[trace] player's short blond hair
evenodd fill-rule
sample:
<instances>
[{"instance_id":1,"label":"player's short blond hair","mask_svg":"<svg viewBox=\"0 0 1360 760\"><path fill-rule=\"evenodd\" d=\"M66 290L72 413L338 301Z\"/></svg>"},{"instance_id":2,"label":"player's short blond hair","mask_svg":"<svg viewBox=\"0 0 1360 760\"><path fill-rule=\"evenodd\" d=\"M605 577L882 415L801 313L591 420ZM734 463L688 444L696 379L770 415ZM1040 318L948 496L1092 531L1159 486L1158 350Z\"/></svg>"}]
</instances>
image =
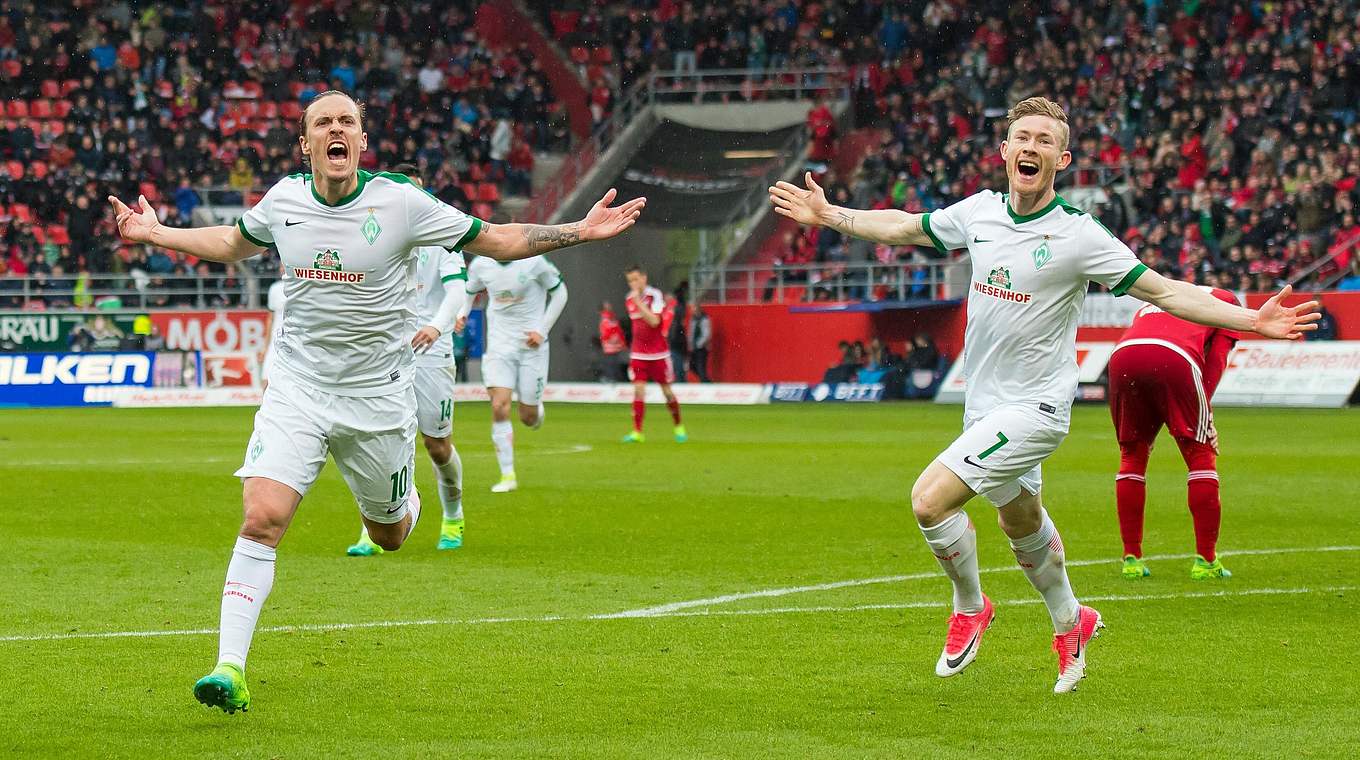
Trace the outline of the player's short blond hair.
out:
<instances>
[{"instance_id":1,"label":"player's short blond hair","mask_svg":"<svg viewBox=\"0 0 1360 760\"><path fill-rule=\"evenodd\" d=\"M361 128L363 123L366 112L365 104L356 100L346 92L339 90L327 90L315 96L307 105L304 109L299 122L300 133L305 136L307 131L307 117L312 106L324 98L332 96L338 96L343 97L351 101L356 107L359 117Z\"/></svg>"},{"instance_id":2,"label":"player's short blond hair","mask_svg":"<svg viewBox=\"0 0 1360 760\"><path fill-rule=\"evenodd\" d=\"M1011 127L1020 119L1028 116L1037 115L1049 117L1058 122L1059 128L1061 147L1065 150L1068 146L1070 134L1067 116L1062 107L1042 96L1035 96L1023 100L1010 109L1007 114L1007 132L1009 137Z\"/></svg>"}]
</instances>

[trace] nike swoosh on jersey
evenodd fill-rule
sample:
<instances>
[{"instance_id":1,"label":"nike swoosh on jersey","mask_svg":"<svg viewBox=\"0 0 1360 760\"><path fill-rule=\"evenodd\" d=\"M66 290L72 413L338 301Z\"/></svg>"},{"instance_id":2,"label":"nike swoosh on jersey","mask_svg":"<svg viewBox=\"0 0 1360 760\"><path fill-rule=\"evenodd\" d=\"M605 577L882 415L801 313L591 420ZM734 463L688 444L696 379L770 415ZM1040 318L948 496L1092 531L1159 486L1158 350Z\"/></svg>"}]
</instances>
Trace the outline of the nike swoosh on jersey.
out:
<instances>
[{"instance_id":1,"label":"nike swoosh on jersey","mask_svg":"<svg viewBox=\"0 0 1360 760\"><path fill-rule=\"evenodd\" d=\"M975 236L973 242L976 244L987 243L994 242L991 240L984 240L979 238Z\"/></svg>"},{"instance_id":2,"label":"nike swoosh on jersey","mask_svg":"<svg viewBox=\"0 0 1360 760\"><path fill-rule=\"evenodd\" d=\"M294 226L300 224L305 223L306 220L301 220L295 221L285 219L285 226L288 227Z\"/></svg>"},{"instance_id":3,"label":"nike swoosh on jersey","mask_svg":"<svg viewBox=\"0 0 1360 760\"><path fill-rule=\"evenodd\" d=\"M970 455L966 455L964 458L964 462L980 469L986 469L985 467L972 460Z\"/></svg>"},{"instance_id":4,"label":"nike swoosh on jersey","mask_svg":"<svg viewBox=\"0 0 1360 760\"><path fill-rule=\"evenodd\" d=\"M979 634L975 634L968 644L956 658L946 658L946 665L951 669L958 667L965 659L971 651L977 642Z\"/></svg>"}]
</instances>

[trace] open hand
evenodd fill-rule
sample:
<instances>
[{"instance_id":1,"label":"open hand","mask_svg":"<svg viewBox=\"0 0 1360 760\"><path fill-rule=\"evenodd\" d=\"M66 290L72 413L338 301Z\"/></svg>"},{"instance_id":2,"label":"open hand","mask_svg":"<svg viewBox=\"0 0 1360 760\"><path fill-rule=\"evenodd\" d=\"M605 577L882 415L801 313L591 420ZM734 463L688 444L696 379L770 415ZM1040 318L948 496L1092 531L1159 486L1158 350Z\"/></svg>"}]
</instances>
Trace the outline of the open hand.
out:
<instances>
[{"instance_id":1,"label":"open hand","mask_svg":"<svg viewBox=\"0 0 1360 760\"><path fill-rule=\"evenodd\" d=\"M820 225L822 215L829 207L824 190L814 181L811 172L805 172L806 189L800 188L788 182L780 181L768 189L775 212L805 225Z\"/></svg>"},{"instance_id":2,"label":"open hand","mask_svg":"<svg viewBox=\"0 0 1360 760\"><path fill-rule=\"evenodd\" d=\"M1280 292L1271 298L1257 310L1253 331L1265 337L1280 339L1295 340L1302 338L1304 332L1316 330L1321 315L1317 310L1319 304L1315 299L1293 307L1283 306L1282 302L1292 294L1292 286L1286 285Z\"/></svg>"},{"instance_id":3,"label":"open hand","mask_svg":"<svg viewBox=\"0 0 1360 760\"><path fill-rule=\"evenodd\" d=\"M646 204L646 197L635 198L618 206L610 207L618 192L612 188L594 205L580 224L580 235L583 240L604 240L617 236L632 226L637 220Z\"/></svg>"},{"instance_id":4,"label":"open hand","mask_svg":"<svg viewBox=\"0 0 1360 760\"><path fill-rule=\"evenodd\" d=\"M441 333L437 328L428 325L421 328L413 337L411 343L416 352L423 353L428 350L439 337Z\"/></svg>"},{"instance_id":5,"label":"open hand","mask_svg":"<svg viewBox=\"0 0 1360 760\"><path fill-rule=\"evenodd\" d=\"M133 210L117 198L111 195L107 197L113 207L116 215L116 222L120 235L129 242L140 243L149 243L154 229L160 224L155 210L144 196L139 196L140 212Z\"/></svg>"}]
</instances>

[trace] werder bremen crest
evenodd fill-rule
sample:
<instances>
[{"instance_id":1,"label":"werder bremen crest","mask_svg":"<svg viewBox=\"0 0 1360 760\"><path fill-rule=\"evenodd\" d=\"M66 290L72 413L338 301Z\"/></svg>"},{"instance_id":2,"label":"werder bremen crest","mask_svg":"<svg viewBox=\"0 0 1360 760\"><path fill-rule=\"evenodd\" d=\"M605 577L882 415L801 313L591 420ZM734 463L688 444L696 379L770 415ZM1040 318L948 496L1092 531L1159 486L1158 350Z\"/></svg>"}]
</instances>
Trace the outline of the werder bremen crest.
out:
<instances>
[{"instance_id":1,"label":"werder bremen crest","mask_svg":"<svg viewBox=\"0 0 1360 760\"><path fill-rule=\"evenodd\" d=\"M337 271L342 271L342 264L339 252L333 249L326 249L316 254L314 261L314 268L319 269Z\"/></svg>"},{"instance_id":2,"label":"werder bremen crest","mask_svg":"<svg viewBox=\"0 0 1360 760\"><path fill-rule=\"evenodd\" d=\"M361 232L369 244L372 246L381 233L382 229L376 218L374 208L369 208L367 217L361 227Z\"/></svg>"},{"instance_id":3,"label":"werder bremen crest","mask_svg":"<svg viewBox=\"0 0 1360 760\"><path fill-rule=\"evenodd\" d=\"M989 274L987 280L988 284L1009 290L1012 289L1010 273L1008 268L999 266L992 269Z\"/></svg>"},{"instance_id":4,"label":"werder bremen crest","mask_svg":"<svg viewBox=\"0 0 1360 760\"><path fill-rule=\"evenodd\" d=\"M1048 243L1048 237L1045 235L1045 240L1038 248L1033 251L1033 260L1036 270L1040 269L1051 260L1053 255Z\"/></svg>"}]
</instances>

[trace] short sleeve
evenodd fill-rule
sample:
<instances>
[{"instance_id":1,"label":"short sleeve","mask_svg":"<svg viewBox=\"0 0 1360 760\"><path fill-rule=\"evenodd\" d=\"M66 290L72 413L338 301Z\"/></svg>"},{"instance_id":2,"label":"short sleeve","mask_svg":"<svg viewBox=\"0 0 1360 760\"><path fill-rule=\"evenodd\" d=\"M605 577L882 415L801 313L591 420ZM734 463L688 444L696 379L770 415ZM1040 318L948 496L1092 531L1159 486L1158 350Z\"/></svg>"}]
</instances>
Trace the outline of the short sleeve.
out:
<instances>
[{"instance_id":1,"label":"short sleeve","mask_svg":"<svg viewBox=\"0 0 1360 760\"><path fill-rule=\"evenodd\" d=\"M469 266L465 269L467 280L466 291L469 293L477 293L486 290L486 286L478 271L477 266Z\"/></svg>"},{"instance_id":2,"label":"short sleeve","mask_svg":"<svg viewBox=\"0 0 1360 760\"><path fill-rule=\"evenodd\" d=\"M1081 249L1081 273L1084 280L1092 281L1105 286L1116 296L1123 296L1147 268L1124 243L1113 236L1097 219L1087 216L1082 230L1080 243Z\"/></svg>"},{"instance_id":3,"label":"short sleeve","mask_svg":"<svg viewBox=\"0 0 1360 760\"><path fill-rule=\"evenodd\" d=\"M236 226L243 236L253 244L263 248L268 248L274 244L274 239L270 227L273 201L279 188L279 184L275 184L256 205L245 212L237 221Z\"/></svg>"},{"instance_id":4,"label":"short sleeve","mask_svg":"<svg viewBox=\"0 0 1360 760\"><path fill-rule=\"evenodd\" d=\"M550 291L554 290L562 284L563 280L559 270L545 257L540 256L536 260L535 273L535 277L537 281L545 290Z\"/></svg>"},{"instance_id":5,"label":"short sleeve","mask_svg":"<svg viewBox=\"0 0 1360 760\"><path fill-rule=\"evenodd\" d=\"M441 282L446 283L457 280L467 280L467 273L463 264L462 254L449 248L441 248L440 252L438 272Z\"/></svg>"},{"instance_id":6,"label":"short sleeve","mask_svg":"<svg viewBox=\"0 0 1360 760\"><path fill-rule=\"evenodd\" d=\"M967 237L966 230L974 206L981 193L964 199L942 209L922 214L922 227L938 251L942 253L966 248Z\"/></svg>"},{"instance_id":7,"label":"short sleeve","mask_svg":"<svg viewBox=\"0 0 1360 760\"><path fill-rule=\"evenodd\" d=\"M484 224L480 219L468 215L439 200L427 192L413 185L401 185L408 198L407 207L412 246L437 245L460 251L479 234Z\"/></svg>"}]
</instances>

